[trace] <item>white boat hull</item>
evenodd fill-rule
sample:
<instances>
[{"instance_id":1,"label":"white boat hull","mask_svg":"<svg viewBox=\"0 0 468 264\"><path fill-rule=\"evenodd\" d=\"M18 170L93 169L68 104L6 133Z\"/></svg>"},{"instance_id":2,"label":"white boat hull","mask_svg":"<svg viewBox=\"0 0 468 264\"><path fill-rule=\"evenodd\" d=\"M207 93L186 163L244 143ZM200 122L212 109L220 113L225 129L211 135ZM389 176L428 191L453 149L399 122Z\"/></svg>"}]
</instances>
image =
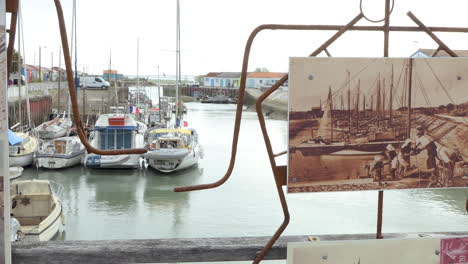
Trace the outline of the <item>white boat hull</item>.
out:
<instances>
[{"instance_id":1,"label":"white boat hull","mask_svg":"<svg viewBox=\"0 0 468 264\"><path fill-rule=\"evenodd\" d=\"M80 164L83 156L83 154L69 158L51 157L37 157L35 163L38 168L57 169L71 167Z\"/></svg>"},{"instance_id":2,"label":"white boat hull","mask_svg":"<svg viewBox=\"0 0 468 264\"><path fill-rule=\"evenodd\" d=\"M40 139L53 139L66 136L69 129L67 128L60 128L62 129L52 130L54 131L44 130L39 130L38 133Z\"/></svg>"},{"instance_id":3,"label":"white boat hull","mask_svg":"<svg viewBox=\"0 0 468 264\"><path fill-rule=\"evenodd\" d=\"M141 159L140 155L135 154L127 155L113 155L109 156L90 154L86 154L84 159L84 163L85 167L90 168L139 168L141 164Z\"/></svg>"},{"instance_id":4,"label":"white boat hull","mask_svg":"<svg viewBox=\"0 0 468 264\"><path fill-rule=\"evenodd\" d=\"M12 167L26 167L32 164L33 162L33 157L34 153L32 152L24 155L12 156L10 154L9 159L9 166Z\"/></svg>"},{"instance_id":5,"label":"white boat hull","mask_svg":"<svg viewBox=\"0 0 468 264\"><path fill-rule=\"evenodd\" d=\"M166 173L174 172L186 169L191 167L197 164L200 157L200 151L198 147L184 154L176 155L166 155L162 154L157 151L152 151L146 154L145 153L145 157L148 161L148 165L158 171Z\"/></svg>"}]
</instances>

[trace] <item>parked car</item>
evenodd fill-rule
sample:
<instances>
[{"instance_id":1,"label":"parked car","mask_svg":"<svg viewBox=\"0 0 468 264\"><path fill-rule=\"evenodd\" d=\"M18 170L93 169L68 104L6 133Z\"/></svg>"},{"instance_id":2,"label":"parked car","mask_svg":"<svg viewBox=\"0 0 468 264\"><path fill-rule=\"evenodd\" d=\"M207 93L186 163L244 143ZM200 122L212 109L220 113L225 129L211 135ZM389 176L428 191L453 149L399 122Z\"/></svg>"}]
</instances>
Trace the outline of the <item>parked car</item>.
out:
<instances>
[{"instance_id":1,"label":"parked car","mask_svg":"<svg viewBox=\"0 0 468 264\"><path fill-rule=\"evenodd\" d=\"M188 87L199 87L199 82L193 81L188 83L185 85Z\"/></svg>"},{"instance_id":2,"label":"parked car","mask_svg":"<svg viewBox=\"0 0 468 264\"><path fill-rule=\"evenodd\" d=\"M18 81L20 77L21 79L21 84L24 85L25 83L25 77L24 75L20 75L17 73L12 73L11 72L10 77L9 85L18 85Z\"/></svg>"},{"instance_id":3,"label":"parked car","mask_svg":"<svg viewBox=\"0 0 468 264\"><path fill-rule=\"evenodd\" d=\"M107 89L110 87L110 83L106 81L101 77L94 77L84 76L79 78L80 82L80 88L92 88L103 89Z\"/></svg>"}]
</instances>

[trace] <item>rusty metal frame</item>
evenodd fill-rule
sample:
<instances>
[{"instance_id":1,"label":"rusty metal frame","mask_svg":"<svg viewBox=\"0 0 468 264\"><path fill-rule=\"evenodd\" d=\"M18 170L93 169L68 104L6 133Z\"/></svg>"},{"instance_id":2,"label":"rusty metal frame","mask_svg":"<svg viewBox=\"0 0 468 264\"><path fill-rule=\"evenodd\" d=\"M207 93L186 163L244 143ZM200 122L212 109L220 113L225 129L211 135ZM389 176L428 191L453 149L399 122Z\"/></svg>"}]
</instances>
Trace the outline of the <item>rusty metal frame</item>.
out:
<instances>
[{"instance_id":1,"label":"rusty metal frame","mask_svg":"<svg viewBox=\"0 0 468 264\"><path fill-rule=\"evenodd\" d=\"M327 48L345 32L350 30L363 31L384 31L384 57L388 57L389 31L418 32L424 31L439 45L438 50L444 50L453 57L458 56L434 34L432 31L468 33L468 28L427 27L410 12L406 13L419 27L395 27L389 26L389 19L390 15L389 4L389 0L386 0L386 8L385 23L383 27L377 26L354 26L363 16L362 12L358 15L346 25L342 26L320 25L280 25L274 24L262 25L253 30L248 39L245 49L239 91L239 99L237 107L230 164L225 175L217 181L209 184L205 184L190 186L176 187L174 191L179 192L200 190L218 187L228 180L232 172L235 161L235 156L236 152L242 112L243 99L245 94L246 75L251 47L254 39L258 33L264 30L339 30L335 34L315 51L309 56L315 56L324 51L330 56ZM254 259L253 263L259 263L264 257L274 244L288 225L290 218L289 211L282 186L286 185L287 181L286 176L286 166L276 166L275 157L285 154L285 152L273 153L272 147L266 127L265 120L261 107L264 100L280 87L288 78L288 75L286 75L260 96L256 102L256 109L274 177L284 216L284 220L265 247ZM378 191L377 227L376 238L378 239L383 238L382 233L383 201L383 191ZM468 199L467 201L467 211L468 209Z\"/></svg>"},{"instance_id":2,"label":"rusty metal frame","mask_svg":"<svg viewBox=\"0 0 468 264\"><path fill-rule=\"evenodd\" d=\"M253 30L247 41L244 54L235 122L231 154L231 158L228 169L223 177L213 183L190 186L175 187L174 191L181 192L209 189L217 187L225 183L229 178L234 168L244 100L246 84L247 71L251 47L257 34L264 30L291 30L314 31L323 31L338 30L334 35L313 52L310 56L315 56L324 51L330 56L327 48L343 34L347 31L384 31L384 57L388 56L389 31L412 32L426 32L439 46L433 56L442 49L454 57L458 56L432 32L468 33L468 28L442 27L427 27L409 11L407 15L419 26L415 27L399 26L389 26L390 9L389 4L390 0L386 0L384 26L354 26L364 16L361 12L346 25L288 25L270 24L262 25ZM282 188L286 183L286 166L276 166L275 157L286 153L284 152L274 154L266 126L261 106L264 100L275 91L289 78L287 74L260 96L256 102L256 109L274 177L284 216L284 220L265 247L256 257L253 263L259 263L276 241L287 226L290 218L284 192ZM98 150L90 146L85 135L79 112L68 44L62 8L59 0L54 0L58 16L69 89L73 110L73 116L80 139L89 152L104 155L133 154L140 154L145 153L147 149L131 149L107 151ZM377 231L377 238L382 238L383 191L379 191Z\"/></svg>"},{"instance_id":3,"label":"rusty metal frame","mask_svg":"<svg viewBox=\"0 0 468 264\"><path fill-rule=\"evenodd\" d=\"M10 78L14 47L14 43L16 35L17 23L18 19L17 17L19 2L19 0L8 0L6 3L6 11L11 13L10 24L9 37L7 51L7 82Z\"/></svg>"}]
</instances>

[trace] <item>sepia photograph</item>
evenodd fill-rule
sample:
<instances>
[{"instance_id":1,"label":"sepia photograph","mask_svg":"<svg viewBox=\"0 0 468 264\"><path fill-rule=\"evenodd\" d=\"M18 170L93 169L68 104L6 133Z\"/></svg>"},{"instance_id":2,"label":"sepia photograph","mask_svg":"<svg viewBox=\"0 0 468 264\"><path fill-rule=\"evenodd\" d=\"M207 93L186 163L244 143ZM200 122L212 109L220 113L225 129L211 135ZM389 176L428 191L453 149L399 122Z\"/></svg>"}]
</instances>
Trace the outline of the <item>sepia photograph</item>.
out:
<instances>
[{"instance_id":1,"label":"sepia photograph","mask_svg":"<svg viewBox=\"0 0 468 264\"><path fill-rule=\"evenodd\" d=\"M468 71L468 59L447 58L290 58L289 138L288 155L288 192L315 192L426 188L468 187Z\"/></svg>"}]
</instances>

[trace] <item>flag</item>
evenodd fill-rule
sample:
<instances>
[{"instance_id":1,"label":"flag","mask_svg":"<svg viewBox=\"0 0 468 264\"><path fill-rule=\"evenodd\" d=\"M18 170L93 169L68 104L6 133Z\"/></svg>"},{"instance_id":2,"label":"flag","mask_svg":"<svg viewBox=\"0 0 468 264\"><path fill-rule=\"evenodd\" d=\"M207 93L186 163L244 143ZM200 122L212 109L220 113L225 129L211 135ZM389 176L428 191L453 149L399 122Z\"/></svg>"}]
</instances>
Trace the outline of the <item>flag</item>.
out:
<instances>
[{"instance_id":1,"label":"flag","mask_svg":"<svg viewBox=\"0 0 468 264\"><path fill-rule=\"evenodd\" d=\"M183 121L183 127L188 127L188 122L187 121Z\"/></svg>"},{"instance_id":2,"label":"flag","mask_svg":"<svg viewBox=\"0 0 468 264\"><path fill-rule=\"evenodd\" d=\"M140 112L138 108L139 107L134 106L130 106L130 113L139 114L140 114Z\"/></svg>"}]
</instances>

